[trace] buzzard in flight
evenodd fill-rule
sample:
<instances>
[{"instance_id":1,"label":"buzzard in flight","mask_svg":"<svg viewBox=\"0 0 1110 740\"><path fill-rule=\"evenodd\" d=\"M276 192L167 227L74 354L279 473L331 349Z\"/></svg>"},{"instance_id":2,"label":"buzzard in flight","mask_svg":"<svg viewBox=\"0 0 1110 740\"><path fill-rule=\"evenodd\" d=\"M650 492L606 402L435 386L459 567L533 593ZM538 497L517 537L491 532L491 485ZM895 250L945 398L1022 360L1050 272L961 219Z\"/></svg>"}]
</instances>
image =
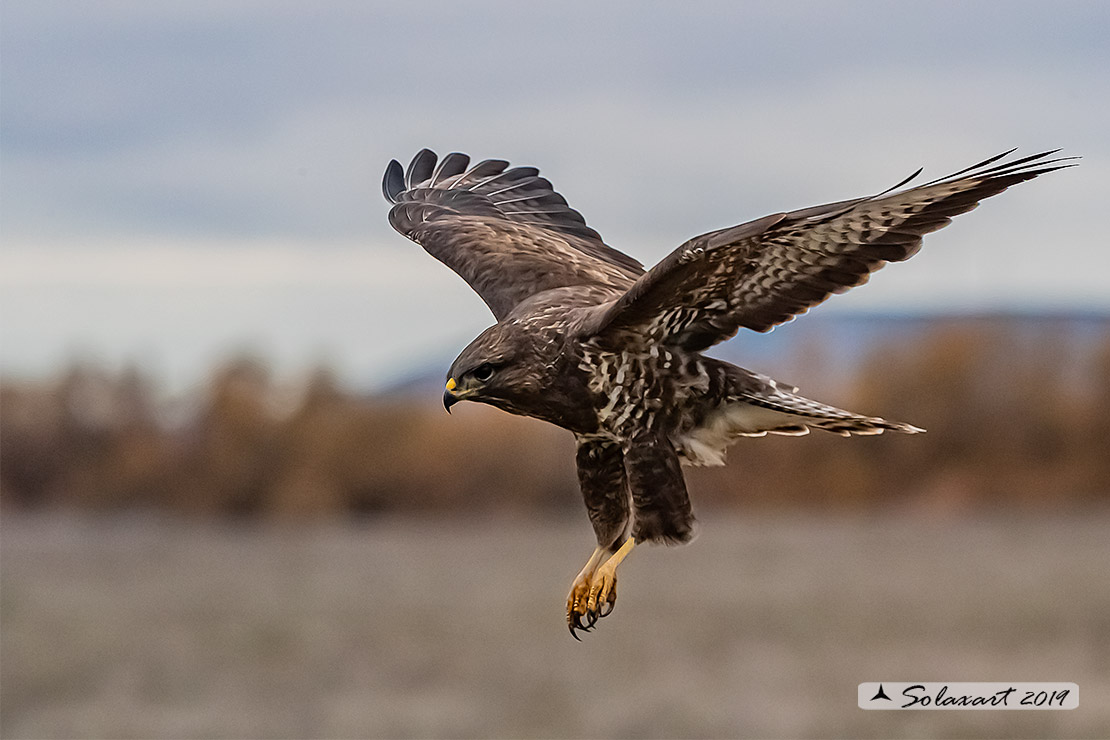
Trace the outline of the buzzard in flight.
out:
<instances>
[{"instance_id":1,"label":"buzzard in flight","mask_svg":"<svg viewBox=\"0 0 1110 740\"><path fill-rule=\"evenodd\" d=\"M743 436L802 435L815 428L846 436L920 432L915 426L850 412L806 398L771 378L700 354L743 328L765 333L836 294L863 283L885 263L906 260L920 248L923 236L1012 185L1069 165L1049 152L1007 161L1010 151L933 182L898 191L909 179L882 194L773 215L692 238L651 269L605 243L535 169L487 159L472 166L467 155L454 152L441 159L425 148L404 168L394 159L386 170L383 185L392 226L460 275L487 303L497 321L462 351L449 370L443 402L448 409L459 400L480 401L512 413L535 417L568 429L576 436L578 478L598 545L572 584L566 607L569 631L590 629L615 606L616 568L638 542L688 542L694 521L680 465L721 465L728 445Z\"/></svg>"}]
</instances>

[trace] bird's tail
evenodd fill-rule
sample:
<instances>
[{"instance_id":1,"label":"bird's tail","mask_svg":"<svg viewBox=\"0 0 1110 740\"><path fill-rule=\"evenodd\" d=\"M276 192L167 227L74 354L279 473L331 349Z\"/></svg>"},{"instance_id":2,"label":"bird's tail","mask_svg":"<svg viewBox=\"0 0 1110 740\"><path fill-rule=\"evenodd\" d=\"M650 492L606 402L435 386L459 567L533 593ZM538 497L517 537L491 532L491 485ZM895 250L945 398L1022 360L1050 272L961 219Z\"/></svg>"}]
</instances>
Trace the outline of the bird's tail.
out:
<instances>
[{"instance_id":1,"label":"bird's tail","mask_svg":"<svg viewBox=\"0 0 1110 740\"><path fill-rule=\"evenodd\" d=\"M751 413L755 427L766 427L746 433L760 436L764 433L787 434L806 434L811 427L845 436L882 434L887 431L914 434L926 431L910 424L857 414L798 395L794 389L775 386L770 393L743 396L740 402L768 413Z\"/></svg>"},{"instance_id":2,"label":"bird's tail","mask_svg":"<svg viewBox=\"0 0 1110 740\"><path fill-rule=\"evenodd\" d=\"M887 431L912 434L925 431L913 425L857 414L809 399L779 387L771 393L740 397L727 403L708 415L700 425L671 440L684 462L695 465L724 465L727 448L741 437L761 437L768 434L798 436L808 434L811 429L819 429L844 436L881 434Z\"/></svg>"},{"instance_id":3,"label":"bird's tail","mask_svg":"<svg viewBox=\"0 0 1110 740\"><path fill-rule=\"evenodd\" d=\"M813 428L845 436L881 434L888 431L913 434L925 431L913 425L854 413L801 396L795 387L779 383L769 377L730 365L728 371L730 389L723 402L703 418L698 425L671 440L686 463L697 465L723 465L727 448L741 437L760 437L768 434L798 436L808 434Z\"/></svg>"}]
</instances>

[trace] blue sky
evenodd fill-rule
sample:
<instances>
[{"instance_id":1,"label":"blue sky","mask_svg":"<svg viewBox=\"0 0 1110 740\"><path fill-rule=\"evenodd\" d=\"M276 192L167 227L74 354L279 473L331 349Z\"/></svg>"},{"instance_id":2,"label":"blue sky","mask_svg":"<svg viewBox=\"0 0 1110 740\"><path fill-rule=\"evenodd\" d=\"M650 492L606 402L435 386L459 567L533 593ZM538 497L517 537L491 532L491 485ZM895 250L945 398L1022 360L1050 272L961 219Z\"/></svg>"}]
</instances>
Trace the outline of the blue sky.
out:
<instances>
[{"instance_id":1,"label":"blue sky","mask_svg":"<svg viewBox=\"0 0 1110 740\"><path fill-rule=\"evenodd\" d=\"M389 229L378 183L386 162L425 147L536 165L612 244L651 264L690 236L773 212L880 191L922 165L935 177L1017 145L1026 153L1058 147L1084 157L1082 165L1015 188L931 238L914 261L887 269L868 284L819 310L1110 309L1110 255L1100 223L1107 195L1110 116L1109 4L1097 2L761 3L651 3L57 2L5 0L0 18L0 334L3 372L32 377L50 373L71 357L142 364L174 385L188 384L233 351L256 350L290 373L326 360L357 387L377 388L426 363L447 360L491 320L484 306L454 275Z\"/></svg>"}]
</instances>

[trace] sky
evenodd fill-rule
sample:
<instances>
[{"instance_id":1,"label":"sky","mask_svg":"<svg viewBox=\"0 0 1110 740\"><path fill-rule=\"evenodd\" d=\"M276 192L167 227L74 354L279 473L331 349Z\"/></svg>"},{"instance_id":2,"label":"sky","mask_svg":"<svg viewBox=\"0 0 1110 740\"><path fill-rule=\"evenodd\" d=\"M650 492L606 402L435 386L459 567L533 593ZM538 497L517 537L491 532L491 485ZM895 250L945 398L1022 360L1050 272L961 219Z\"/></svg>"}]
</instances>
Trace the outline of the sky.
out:
<instances>
[{"instance_id":1,"label":"sky","mask_svg":"<svg viewBox=\"0 0 1110 740\"><path fill-rule=\"evenodd\" d=\"M1110 253L1101 227L1110 176L1109 4L1102 2L559 2L107 2L7 0L0 7L0 372L10 377L47 377L75 358L114 367L135 363L174 388L187 387L234 353L255 353L290 375L327 362L352 387L376 389L450 359L493 318L459 278L389 228L379 180L389 159L407 160L422 147L537 166L610 243L650 265L691 236L776 212L882 191L921 166L934 178L1016 146L1025 154L1055 148L1083 157L1081 165L1020 185L927 239L922 253L818 311L1110 310Z\"/></svg>"}]
</instances>

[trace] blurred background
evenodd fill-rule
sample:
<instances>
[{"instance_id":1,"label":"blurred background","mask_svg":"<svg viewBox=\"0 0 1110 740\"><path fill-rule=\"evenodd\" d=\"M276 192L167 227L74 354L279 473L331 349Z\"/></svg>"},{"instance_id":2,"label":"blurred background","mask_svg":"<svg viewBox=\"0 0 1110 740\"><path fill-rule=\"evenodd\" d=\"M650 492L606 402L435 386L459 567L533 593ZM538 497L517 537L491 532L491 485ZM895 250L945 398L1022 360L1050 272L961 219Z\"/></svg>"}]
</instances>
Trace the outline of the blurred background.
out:
<instances>
[{"instance_id":1,"label":"blurred background","mask_svg":"<svg viewBox=\"0 0 1110 740\"><path fill-rule=\"evenodd\" d=\"M8 0L0 8L0 727L3 737L1104 737L1110 734L1110 453L1110 256L1102 223L1110 158L1106 3L648 3L60 2ZM744 334L711 351L837 405L923 426L927 435L846 440L828 435L740 441L728 467L687 471L702 534L689 548L640 550L623 567L618 611L580 645L565 633L563 595L594 543L576 488L571 437L555 428L466 403L448 418L439 403L444 372L458 351L493 320L480 300L449 270L389 229L379 183L386 163L427 147L537 166L610 243L650 265L690 236L780 211L882 191L922 165L936 178L1013 147L1083 156L1082 165L1016 187L929 238L919 256L769 335ZM1071 712L863 712L855 707L856 684L875 680L1078 682L1081 708Z\"/></svg>"}]
</instances>

